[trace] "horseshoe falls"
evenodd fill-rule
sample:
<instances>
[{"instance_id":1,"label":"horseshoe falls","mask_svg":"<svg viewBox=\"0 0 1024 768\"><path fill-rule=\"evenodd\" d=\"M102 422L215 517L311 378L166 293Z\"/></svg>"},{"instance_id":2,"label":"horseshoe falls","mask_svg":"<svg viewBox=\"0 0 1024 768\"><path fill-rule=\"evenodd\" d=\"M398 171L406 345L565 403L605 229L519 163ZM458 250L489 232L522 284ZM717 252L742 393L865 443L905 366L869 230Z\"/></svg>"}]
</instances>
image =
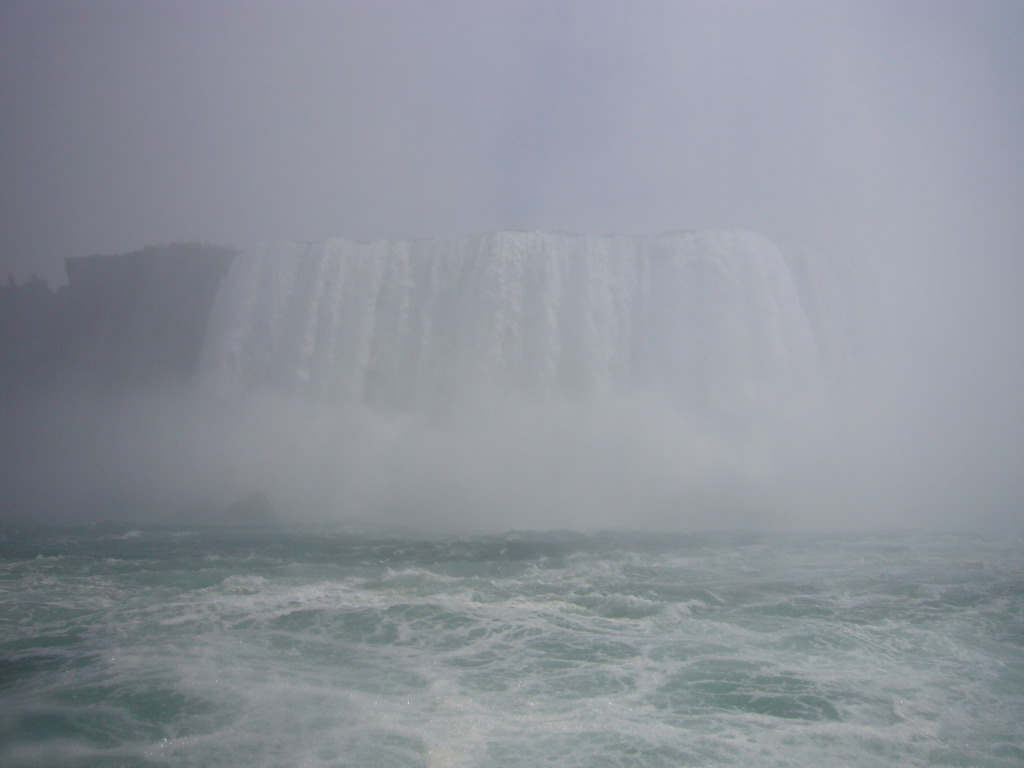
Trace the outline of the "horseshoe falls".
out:
<instances>
[{"instance_id":1,"label":"horseshoe falls","mask_svg":"<svg viewBox=\"0 0 1024 768\"><path fill-rule=\"evenodd\" d=\"M633 388L650 388L670 397L696 416L740 419L798 403L808 411L823 407L828 390L853 340L839 324L852 322L853 297L843 296L838 276L808 257L788 252L760 236L741 232L683 233L650 237L603 237L527 232L507 232L461 240L361 243L338 240L312 244L271 242L245 252L236 260L218 296L204 353L202 376L229 398L257 387L324 400L358 401L417 409L429 408L484 388L545 395L595 397Z\"/></svg>"},{"instance_id":2,"label":"horseshoe falls","mask_svg":"<svg viewBox=\"0 0 1024 768\"><path fill-rule=\"evenodd\" d=\"M3 288L4 379L0 537L0 764L7 766L218 766L672 768L679 766L1024 766L1024 538L916 521L906 480L928 476L909 461L930 448L910 426L898 335L864 265L787 250L752 232L710 232L637 237L506 232L453 241L264 243L236 253L188 246L69 261L69 286L57 294ZM929 498L947 497L956 473L932 473ZM979 519L992 512L979 502L958 511L959 519Z\"/></svg>"},{"instance_id":3,"label":"horseshoe falls","mask_svg":"<svg viewBox=\"0 0 1024 768\"><path fill-rule=\"evenodd\" d=\"M618 526L624 514L664 526L704 518L701 524L728 527L781 503L781 488L820 448L866 366L862 275L775 245L762 236L743 232L680 233L647 237L591 236L528 232L506 232L472 238L408 242L268 243L246 250L234 261L216 296L195 377L203 396L228 405L241 421L217 433L246 435L248 484L278 480L273 492L322 517L343 514L394 522L493 527Z\"/></svg>"}]
</instances>

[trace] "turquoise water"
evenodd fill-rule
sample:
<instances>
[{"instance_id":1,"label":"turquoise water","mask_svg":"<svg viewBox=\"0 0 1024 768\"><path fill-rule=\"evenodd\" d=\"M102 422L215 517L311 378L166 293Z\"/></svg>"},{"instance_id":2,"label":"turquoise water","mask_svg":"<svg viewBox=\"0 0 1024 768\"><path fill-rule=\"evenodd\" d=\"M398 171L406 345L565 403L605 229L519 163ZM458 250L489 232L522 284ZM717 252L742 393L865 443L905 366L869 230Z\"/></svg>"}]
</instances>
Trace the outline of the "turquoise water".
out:
<instances>
[{"instance_id":1,"label":"turquoise water","mask_svg":"<svg viewBox=\"0 0 1024 768\"><path fill-rule=\"evenodd\" d=\"M1024 541L937 536L818 537L532 533L445 540L408 540L324 531L117 531L5 528L0 539L0 762L6 766L607 766L1024 766Z\"/></svg>"}]
</instances>

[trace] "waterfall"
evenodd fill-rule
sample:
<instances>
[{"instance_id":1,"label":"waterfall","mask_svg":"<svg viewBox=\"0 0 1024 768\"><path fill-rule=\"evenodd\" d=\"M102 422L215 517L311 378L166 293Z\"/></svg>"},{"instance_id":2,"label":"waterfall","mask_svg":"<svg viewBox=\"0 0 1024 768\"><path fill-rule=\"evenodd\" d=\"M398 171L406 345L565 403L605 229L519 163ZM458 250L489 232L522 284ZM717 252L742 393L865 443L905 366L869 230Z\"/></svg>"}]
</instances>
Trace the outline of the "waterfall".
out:
<instances>
[{"instance_id":1,"label":"waterfall","mask_svg":"<svg viewBox=\"0 0 1024 768\"><path fill-rule=\"evenodd\" d=\"M596 401L621 393L649 392L668 399L697 420L727 424L768 417L805 423L827 418L836 387L849 363L849 341L840 333L851 325L852 308L842 304L840 276L823 263L748 232L701 232L632 237L530 232L503 232L464 239L358 243L340 239L314 243L262 243L244 251L234 262L216 298L200 364L201 386L228 400L260 392L320 402L378 406L414 412L456 406L483 391L499 390L536 398Z\"/></svg>"}]
</instances>

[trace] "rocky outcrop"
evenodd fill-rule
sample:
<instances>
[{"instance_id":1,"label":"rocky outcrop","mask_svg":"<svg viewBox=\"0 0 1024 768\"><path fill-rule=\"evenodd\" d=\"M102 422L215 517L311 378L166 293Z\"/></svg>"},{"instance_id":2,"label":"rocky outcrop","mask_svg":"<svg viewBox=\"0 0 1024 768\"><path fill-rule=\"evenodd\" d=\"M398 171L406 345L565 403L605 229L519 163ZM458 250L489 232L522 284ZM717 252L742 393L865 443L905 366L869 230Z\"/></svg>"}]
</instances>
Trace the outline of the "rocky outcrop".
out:
<instances>
[{"instance_id":1,"label":"rocky outcrop","mask_svg":"<svg viewBox=\"0 0 1024 768\"><path fill-rule=\"evenodd\" d=\"M0 368L4 373L1 387L6 394L52 389L83 392L119 394L130 388L167 386L190 379L195 371L211 308L219 285L237 254L230 248L194 244L149 247L134 253L66 259L68 285L54 292L43 281L35 280L20 286L10 280L0 291Z\"/></svg>"}]
</instances>

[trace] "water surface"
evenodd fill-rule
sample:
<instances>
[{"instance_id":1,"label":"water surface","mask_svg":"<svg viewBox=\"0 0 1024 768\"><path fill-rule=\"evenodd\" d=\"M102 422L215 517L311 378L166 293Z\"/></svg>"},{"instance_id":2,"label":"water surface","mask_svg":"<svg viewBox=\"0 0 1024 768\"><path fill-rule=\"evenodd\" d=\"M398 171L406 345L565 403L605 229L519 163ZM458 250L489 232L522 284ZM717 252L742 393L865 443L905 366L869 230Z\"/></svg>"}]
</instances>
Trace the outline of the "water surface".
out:
<instances>
[{"instance_id":1,"label":"water surface","mask_svg":"<svg viewBox=\"0 0 1024 768\"><path fill-rule=\"evenodd\" d=\"M321 531L7 529L0 542L0 763L9 766L513 766L1021 766L1024 759L1024 541L948 536L787 537L761 534L698 535L527 533L440 541Z\"/></svg>"}]
</instances>

